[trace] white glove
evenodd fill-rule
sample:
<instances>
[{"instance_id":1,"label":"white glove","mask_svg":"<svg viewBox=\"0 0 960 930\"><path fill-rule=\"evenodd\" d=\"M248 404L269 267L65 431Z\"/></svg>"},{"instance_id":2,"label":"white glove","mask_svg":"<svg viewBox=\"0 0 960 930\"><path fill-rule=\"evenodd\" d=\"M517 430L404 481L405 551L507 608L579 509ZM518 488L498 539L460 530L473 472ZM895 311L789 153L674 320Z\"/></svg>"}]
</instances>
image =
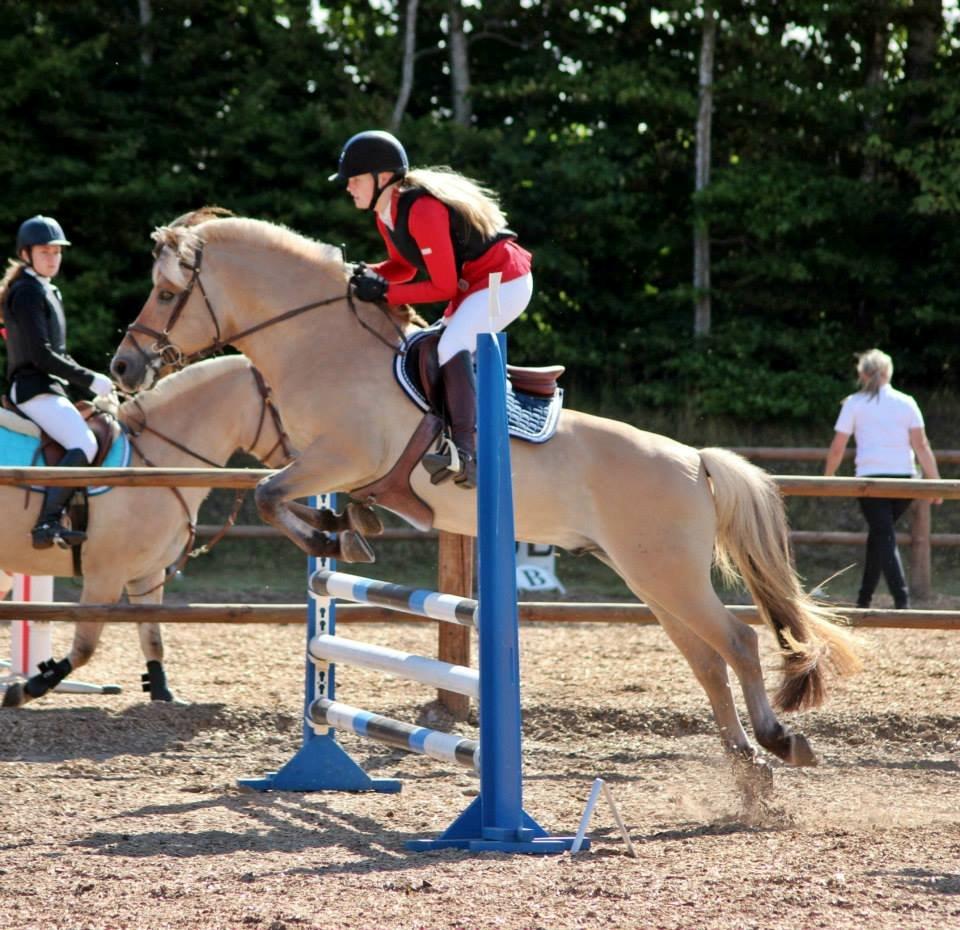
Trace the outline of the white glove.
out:
<instances>
[{"instance_id":1,"label":"white glove","mask_svg":"<svg viewBox=\"0 0 960 930\"><path fill-rule=\"evenodd\" d=\"M90 389L99 397L109 396L115 389L113 382L106 376L97 372L92 379Z\"/></svg>"}]
</instances>

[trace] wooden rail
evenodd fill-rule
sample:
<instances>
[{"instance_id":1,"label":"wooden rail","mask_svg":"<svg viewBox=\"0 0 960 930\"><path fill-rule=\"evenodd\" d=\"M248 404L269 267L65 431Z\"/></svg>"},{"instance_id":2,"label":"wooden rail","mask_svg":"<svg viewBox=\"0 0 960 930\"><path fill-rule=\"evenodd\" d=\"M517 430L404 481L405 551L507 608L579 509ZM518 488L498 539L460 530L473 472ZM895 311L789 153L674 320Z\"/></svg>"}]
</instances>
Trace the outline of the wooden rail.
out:
<instances>
[{"instance_id":1,"label":"wooden rail","mask_svg":"<svg viewBox=\"0 0 960 930\"><path fill-rule=\"evenodd\" d=\"M5 602L0 602L0 620L73 621L98 620L113 623L155 622L159 623L304 624L306 615L306 604L197 604L175 605L87 604L52 602ZM658 621L647 605L633 603L570 602L519 602L520 621L528 623L621 623L652 625ZM837 612L848 619L851 625L860 628L938 629L960 630L960 614L952 611L894 610L839 608ZM367 605L338 604L337 623L385 623L438 622L385 608ZM732 605L727 608L742 620L755 624L762 622L754 605Z\"/></svg>"}]
</instances>

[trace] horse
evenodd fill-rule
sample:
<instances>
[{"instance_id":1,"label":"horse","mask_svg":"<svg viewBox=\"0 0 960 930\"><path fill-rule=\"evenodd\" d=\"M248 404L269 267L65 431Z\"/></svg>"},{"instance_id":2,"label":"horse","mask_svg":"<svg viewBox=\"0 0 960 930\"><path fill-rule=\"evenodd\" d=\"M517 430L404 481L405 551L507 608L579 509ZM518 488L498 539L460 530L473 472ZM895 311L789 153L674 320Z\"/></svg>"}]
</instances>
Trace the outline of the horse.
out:
<instances>
[{"instance_id":1,"label":"horse","mask_svg":"<svg viewBox=\"0 0 960 930\"><path fill-rule=\"evenodd\" d=\"M564 409L554 437L544 444L511 442L517 539L592 554L617 572L634 594L648 604L706 692L728 757L769 781L771 766L745 733L727 675L730 667L739 681L754 736L762 748L792 766L817 764L808 739L784 725L775 712L817 707L825 698L830 677L850 674L859 667L855 638L829 608L813 600L803 589L793 564L783 500L771 476L731 451L718 448L696 449L618 421ZM348 284L350 271L337 249L265 221L246 218L215 218L156 228L151 292L111 360L111 374L126 390L145 387L168 365L189 363L228 344L245 353L266 376L299 454L290 465L257 485L256 503L265 521L282 529L304 552L330 555L329 513L292 505L294 498L360 489L390 471L422 417L394 380L392 361L416 327L411 309L354 303ZM756 632L723 607L710 575L715 565L726 578L742 578L782 653L782 682L772 703L765 690ZM435 527L458 534L476 534L475 494L449 482L433 485L424 469L415 468L411 477L412 489L432 508Z\"/></svg>"},{"instance_id":2,"label":"horse","mask_svg":"<svg viewBox=\"0 0 960 930\"><path fill-rule=\"evenodd\" d=\"M245 450L272 468L290 461L292 450L264 381L245 356L235 355L208 360L162 379L153 390L122 402L116 414L130 442L132 465L170 467L222 467L236 450ZM110 604L118 602L125 590L130 603L156 604L162 602L165 571L193 544L198 510L210 488L128 487L89 497L87 538L82 547L82 604ZM56 547L38 550L30 546L30 530L39 508L39 494L30 494L26 507L24 489L1 487L0 506L5 533L0 534L0 563L8 572L65 577L74 575L73 553ZM59 661L44 662L42 673L7 687L2 706L19 707L48 692L72 671L91 661L104 626L101 621L78 621L69 654ZM140 645L148 667L143 682L153 701L174 701L163 666L164 650L160 626L155 623L140 623Z\"/></svg>"}]
</instances>

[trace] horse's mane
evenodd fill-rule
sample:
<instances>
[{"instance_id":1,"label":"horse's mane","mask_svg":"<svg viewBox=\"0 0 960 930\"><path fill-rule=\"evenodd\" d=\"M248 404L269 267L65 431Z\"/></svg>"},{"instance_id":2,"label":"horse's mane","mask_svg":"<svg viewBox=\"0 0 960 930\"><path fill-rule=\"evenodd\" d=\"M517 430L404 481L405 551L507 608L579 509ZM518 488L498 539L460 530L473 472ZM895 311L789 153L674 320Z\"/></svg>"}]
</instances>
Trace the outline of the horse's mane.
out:
<instances>
[{"instance_id":1,"label":"horse's mane","mask_svg":"<svg viewBox=\"0 0 960 930\"><path fill-rule=\"evenodd\" d=\"M152 237L161 250L165 245L172 252L178 266L182 263L189 267L194 265L197 248L204 244L231 242L249 243L265 249L285 252L322 265L329 273L346 278L346 271L339 248L312 240L283 226L256 219L216 215L210 207L178 217L172 224L154 229ZM164 260L161 254L157 261ZM165 269L173 264L168 262Z\"/></svg>"},{"instance_id":2,"label":"horse's mane","mask_svg":"<svg viewBox=\"0 0 960 930\"><path fill-rule=\"evenodd\" d=\"M119 408L118 419L125 425L130 425L131 420L135 423L142 422L144 414L182 399L188 393L199 392L216 380L236 369L253 367L244 355L229 355L200 361L160 379L152 389L138 393L135 398L124 401Z\"/></svg>"},{"instance_id":3,"label":"horse's mane","mask_svg":"<svg viewBox=\"0 0 960 930\"><path fill-rule=\"evenodd\" d=\"M312 240L284 226L257 219L222 215L229 212L217 207L205 207L179 217L169 225L156 228L151 237L157 244L155 251L154 284L158 273L182 287L187 285L185 270L194 267L198 248L206 244L237 242L251 244L269 250L276 250L297 256L318 265L335 278L339 276L346 286L348 272L338 247ZM410 306L390 307L391 314L400 322L425 327L427 322Z\"/></svg>"}]
</instances>

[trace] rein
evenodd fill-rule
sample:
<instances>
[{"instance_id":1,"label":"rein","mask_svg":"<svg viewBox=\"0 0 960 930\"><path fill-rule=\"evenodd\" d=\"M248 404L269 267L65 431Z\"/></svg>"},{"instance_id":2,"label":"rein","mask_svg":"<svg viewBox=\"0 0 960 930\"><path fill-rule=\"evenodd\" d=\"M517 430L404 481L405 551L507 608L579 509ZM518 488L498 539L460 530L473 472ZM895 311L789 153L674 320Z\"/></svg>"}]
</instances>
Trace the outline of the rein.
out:
<instances>
[{"instance_id":1,"label":"rein","mask_svg":"<svg viewBox=\"0 0 960 930\"><path fill-rule=\"evenodd\" d=\"M392 326L399 340L399 346L392 343L360 317L349 284L346 294L311 302L284 312L224 338L218 317L201 279L203 247L199 245L195 251L195 262L191 265L181 261L180 266L191 273L186 287L179 294L168 321L162 332L137 321L128 326L125 335L144 359L148 368L156 373L162 367L171 366L178 370L211 354L218 352L244 338L309 311L327 306L345 299L349 309L360 326L370 333L395 354L405 356L407 339L385 304L374 304ZM199 289L215 330L214 340L208 346L185 355L170 338L170 333L179 320L195 286ZM135 337L136 332L155 340L152 348L153 356L141 346ZM153 255L159 256L159 248Z\"/></svg>"},{"instance_id":2,"label":"rein","mask_svg":"<svg viewBox=\"0 0 960 930\"><path fill-rule=\"evenodd\" d=\"M160 583L133 596L142 597L162 587L181 570L188 560L210 552L225 536L235 523L247 493L244 489L236 490L233 508L224 524L209 542L194 548L197 537L196 526L180 487L168 488L176 497L187 518L188 540L178 561L167 568L164 578ZM279 447L287 463L294 457L294 450L289 436L285 430L278 410L272 399L272 391L257 368L250 367L262 401L260 414L255 435L248 450L253 451L259 442L268 411L274 424L278 437L276 442L261 459L266 463ZM151 434L201 462L215 468L222 468L220 464L195 451L168 435L148 425L146 412L136 397L129 399L142 417L135 429L129 424L126 428L130 445L148 467L158 467L145 454L136 440L144 433Z\"/></svg>"}]
</instances>

